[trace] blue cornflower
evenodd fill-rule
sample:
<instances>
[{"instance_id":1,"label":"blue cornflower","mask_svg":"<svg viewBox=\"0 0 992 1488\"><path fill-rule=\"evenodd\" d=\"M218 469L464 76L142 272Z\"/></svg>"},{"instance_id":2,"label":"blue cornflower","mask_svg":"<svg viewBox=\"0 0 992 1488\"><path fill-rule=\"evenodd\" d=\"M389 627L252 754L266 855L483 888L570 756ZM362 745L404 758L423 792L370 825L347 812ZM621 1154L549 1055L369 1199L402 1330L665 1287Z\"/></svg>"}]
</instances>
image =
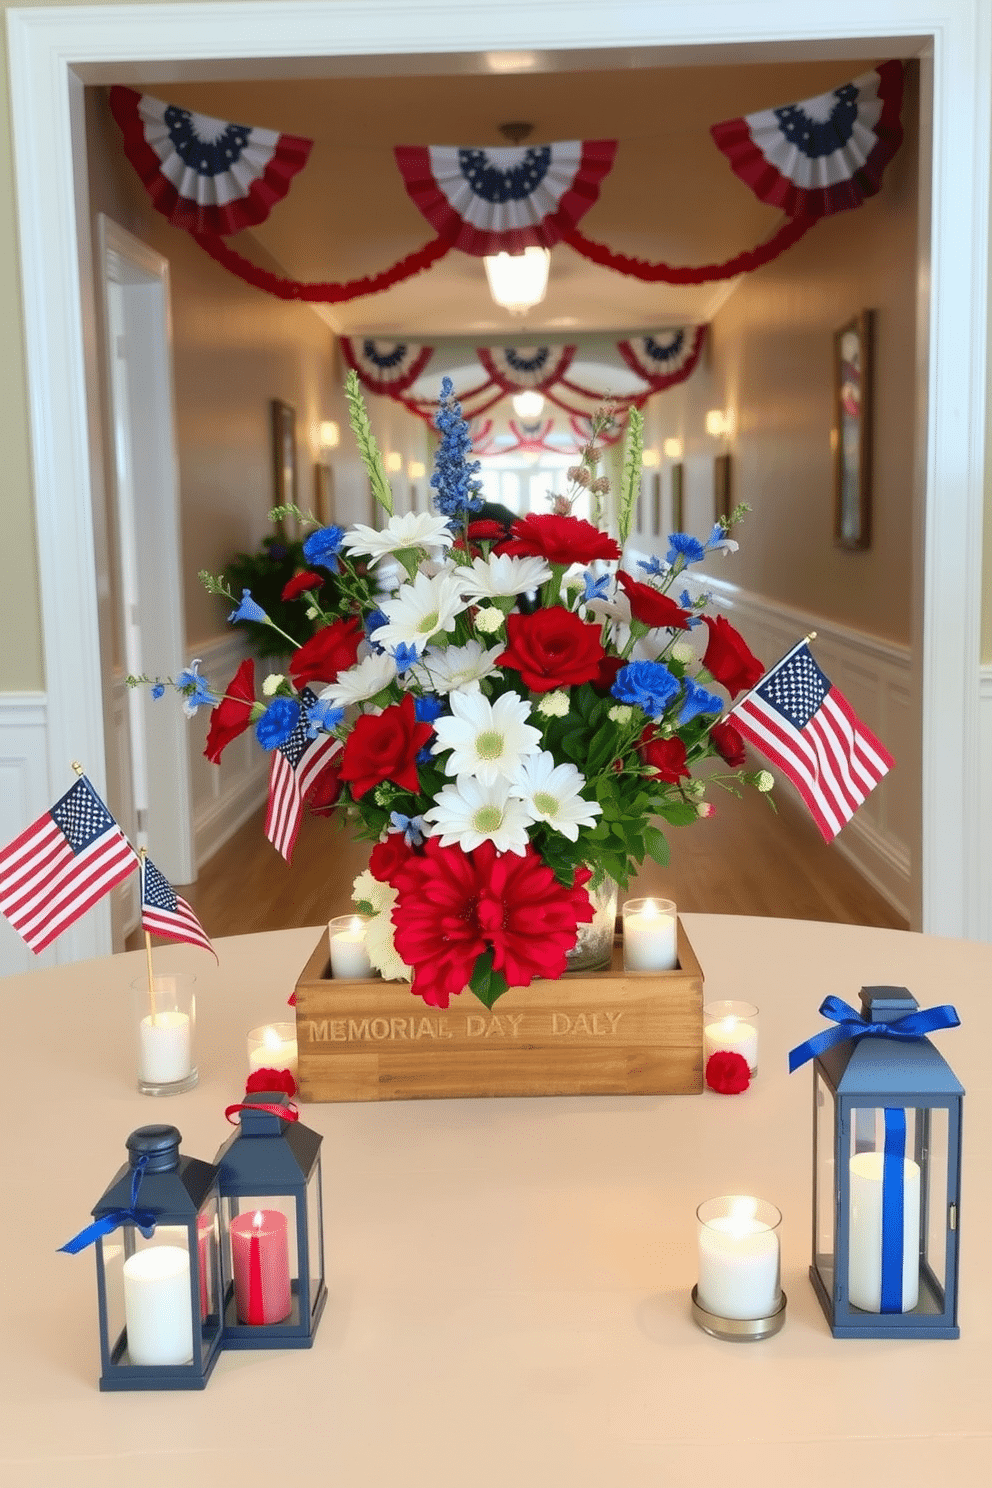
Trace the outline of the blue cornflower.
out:
<instances>
[{"instance_id":1,"label":"blue cornflower","mask_svg":"<svg viewBox=\"0 0 992 1488\"><path fill-rule=\"evenodd\" d=\"M175 687L183 696L183 711L187 717L192 717L200 706L214 706L220 699L210 691L206 679L199 675L198 670L200 663L196 658L188 668L183 670L175 680Z\"/></svg>"},{"instance_id":2,"label":"blue cornflower","mask_svg":"<svg viewBox=\"0 0 992 1488\"><path fill-rule=\"evenodd\" d=\"M424 841L423 822L422 816L407 816L399 812L391 811L389 833L402 833L407 846L416 847L420 846Z\"/></svg>"},{"instance_id":3,"label":"blue cornflower","mask_svg":"<svg viewBox=\"0 0 992 1488\"><path fill-rule=\"evenodd\" d=\"M371 611L366 618L364 626L366 638L377 653L382 654L384 648L375 641L374 632L384 625L388 623L388 618L383 611L377 608Z\"/></svg>"},{"instance_id":4,"label":"blue cornflower","mask_svg":"<svg viewBox=\"0 0 992 1488\"><path fill-rule=\"evenodd\" d=\"M433 723L444 711L444 704L441 698L431 693L422 697L415 698L415 715L416 721L421 722Z\"/></svg>"},{"instance_id":5,"label":"blue cornflower","mask_svg":"<svg viewBox=\"0 0 992 1488\"><path fill-rule=\"evenodd\" d=\"M322 567L335 574L339 569L338 556L345 533L343 528L333 525L318 530L310 534L303 543L303 552L308 564Z\"/></svg>"},{"instance_id":6,"label":"blue cornflower","mask_svg":"<svg viewBox=\"0 0 992 1488\"><path fill-rule=\"evenodd\" d=\"M637 560L637 566L652 576L660 576L667 572L667 566L663 565L657 555L653 555L648 561L641 560Z\"/></svg>"},{"instance_id":7,"label":"blue cornflower","mask_svg":"<svg viewBox=\"0 0 992 1488\"><path fill-rule=\"evenodd\" d=\"M228 616L229 623L244 621L260 623L270 623L269 618L264 610L252 597L250 589L244 588L242 599L237 609Z\"/></svg>"},{"instance_id":8,"label":"blue cornflower","mask_svg":"<svg viewBox=\"0 0 992 1488\"><path fill-rule=\"evenodd\" d=\"M440 404L434 422L441 435L430 483L435 494L433 500L435 508L445 516L465 520L467 514L477 512L482 506L481 483L473 479L480 468L480 462L467 460L472 448L466 421L461 417L461 405L453 395L453 382L446 376L441 383Z\"/></svg>"},{"instance_id":9,"label":"blue cornflower","mask_svg":"<svg viewBox=\"0 0 992 1488\"><path fill-rule=\"evenodd\" d=\"M151 689L151 695L153 699L159 699L164 695L165 689L165 684L161 683L155 683Z\"/></svg>"},{"instance_id":10,"label":"blue cornflower","mask_svg":"<svg viewBox=\"0 0 992 1488\"><path fill-rule=\"evenodd\" d=\"M681 558L684 566L701 561L704 557L706 549L697 539L685 533L674 533L669 535L669 547L667 555L667 562L673 566Z\"/></svg>"},{"instance_id":11,"label":"blue cornflower","mask_svg":"<svg viewBox=\"0 0 992 1488\"><path fill-rule=\"evenodd\" d=\"M701 714L720 713L723 707L723 701L715 695L707 691L691 678L685 678L686 693L678 719L678 724L682 726Z\"/></svg>"},{"instance_id":12,"label":"blue cornflower","mask_svg":"<svg viewBox=\"0 0 992 1488\"><path fill-rule=\"evenodd\" d=\"M587 603L595 599L605 599L611 575L608 573L598 578L588 569L583 572L584 591L582 603Z\"/></svg>"},{"instance_id":13,"label":"blue cornflower","mask_svg":"<svg viewBox=\"0 0 992 1488\"><path fill-rule=\"evenodd\" d=\"M316 700L307 711L307 732L308 738L315 738L321 732L332 732L342 721L344 717L344 708L334 706L330 700Z\"/></svg>"},{"instance_id":14,"label":"blue cornflower","mask_svg":"<svg viewBox=\"0 0 992 1488\"><path fill-rule=\"evenodd\" d=\"M611 690L613 696L622 702L639 706L651 718L658 718L679 691L679 682L662 663L644 660L630 663L618 672Z\"/></svg>"},{"instance_id":15,"label":"blue cornflower","mask_svg":"<svg viewBox=\"0 0 992 1488\"><path fill-rule=\"evenodd\" d=\"M391 653L397 667L397 672L401 675L419 660L419 654L415 646L400 641Z\"/></svg>"},{"instance_id":16,"label":"blue cornflower","mask_svg":"<svg viewBox=\"0 0 992 1488\"><path fill-rule=\"evenodd\" d=\"M301 712L300 706L295 700L283 697L276 697L255 724L255 730L258 741L266 750L271 750L286 742L298 724Z\"/></svg>"},{"instance_id":17,"label":"blue cornflower","mask_svg":"<svg viewBox=\"0 0 992 1488\"><path fill-rule=\"evenodd\" d=\"M683 590L679 597L679 603L684 610L691 613L694 608L694 602L692 597L687 590ZM696 627L702 624L702 618L698 615L692 614L688 624L689 629Z\"/></svg>"}]
</instances>

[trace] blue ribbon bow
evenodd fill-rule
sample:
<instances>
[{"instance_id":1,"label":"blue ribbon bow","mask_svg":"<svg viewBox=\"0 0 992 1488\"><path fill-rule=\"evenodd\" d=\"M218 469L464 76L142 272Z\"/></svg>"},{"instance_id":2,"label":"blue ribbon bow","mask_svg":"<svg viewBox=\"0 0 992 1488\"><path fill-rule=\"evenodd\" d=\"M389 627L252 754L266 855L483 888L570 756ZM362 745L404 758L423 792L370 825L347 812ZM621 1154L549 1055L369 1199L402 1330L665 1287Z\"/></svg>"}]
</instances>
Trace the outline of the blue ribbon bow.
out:
<instances>
[{"instance_id":1,"label":"blue ribbon bow","mask_svg":"<svg viewBox=\"0 0 992 1488\"><path fill-rule=\"evenodd\" d=\"M919 1039L936 1030L959 1026L960 1019L955 1008L949 1004L926 1009L918 1009L890 1022L871 1022L840 998L830 995L824 1000L819 1009L820 1015L832 1019L837 1026L825 1029L791 1051L789 1055L789 1071L793 1072L807 1061L818 1056L836 1044L845 1040L857 1040L869 1036L907 1040Z\"/></svg>"},{"instance_id":2,"label":"blue ribbon bow","mask_svg":"<svg viewBox=\"0 0 992 1488\"><path fill-rule=\"evenodd\" d=\"M136 1208L137 1200L148 1159L144 1154L137 1160L132 1176L130 1202L130 1208L112 1210L89 1225L58 1249L63 1253L75 1254L118 1227L130 1223L137 1227L145 1239L151 1239L157 1221L156 1216L152 1211Z\"/></svg>"}]
</instances>

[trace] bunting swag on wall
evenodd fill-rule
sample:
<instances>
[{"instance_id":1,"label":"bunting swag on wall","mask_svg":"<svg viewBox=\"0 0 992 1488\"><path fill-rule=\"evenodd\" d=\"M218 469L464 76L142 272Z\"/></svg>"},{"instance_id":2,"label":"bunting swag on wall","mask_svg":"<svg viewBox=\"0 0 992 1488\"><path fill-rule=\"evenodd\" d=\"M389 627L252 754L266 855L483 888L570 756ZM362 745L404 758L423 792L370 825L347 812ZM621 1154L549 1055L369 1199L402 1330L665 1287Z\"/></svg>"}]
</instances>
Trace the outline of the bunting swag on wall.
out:
<instances>
[{"instance_id":1,"label":"bunting swag on wall","mask_svg":"<svg viewBox=\"0 0 992 1488\"><path fill-rule=\"evenodd\" d=\"M340 342L345 363L356 372L366 389L376 394L397 397L411 387L427 366L435 348L405 343L343 337Z\"/></svg>"},{"instance_id":2,"label":"bunting swag on wall","mask_svg":"<svg viewBox=\"0 0 992 1488\"><path fill-rule=\"evenodd\" d=\"M568 141L541 145L493 147L397 146L393 152L407 192L438 235L386 269L349 281L304 283L261 269L222 240L225 236L263 222L308 158L312 141L209 118L121 87L110 88L110 107L124 135L124 149L157 206L175 225L185 228L214 260L252 286L285 300L337 303L380 292L428 268L454 249L477 257L563 243L596 264L645 282L692 285L727 279L760 268L800 240L821 217L857 207L880 189L883 171L901 145L902 62L890 61L825 94L715 124L710 133L736 174L763 201L782 210L786 218L764 242L719 263L681 267L631 257L585 237L576 225L595 202L616 157L617 141Z\"/></svg>"}]
</instances>

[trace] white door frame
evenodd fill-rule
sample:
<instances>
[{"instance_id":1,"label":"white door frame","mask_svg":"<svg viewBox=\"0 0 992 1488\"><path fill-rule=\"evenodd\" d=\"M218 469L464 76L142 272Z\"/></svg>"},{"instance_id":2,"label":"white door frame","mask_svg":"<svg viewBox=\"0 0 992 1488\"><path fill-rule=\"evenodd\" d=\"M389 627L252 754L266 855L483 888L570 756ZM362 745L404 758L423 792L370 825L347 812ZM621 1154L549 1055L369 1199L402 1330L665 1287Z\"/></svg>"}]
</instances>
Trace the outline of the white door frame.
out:
<instances>
[{"instance_id":1,"label":"white door frame","mask_svg":"<svg viewBox=\"0 0 992 1488\"><path fill-rule=\"evenodd\" d=\"M86 389L91 275L86 178L82 122L83 84L129 81L148 64L185 62L189 77L332 74L350 59L352 72L504 70L508 53L536 59L566 51L591 65L739 60L744 46L761 48L763 58L920 56L933 92L932 203L927 324L921 328L929 353L925 431L922 586L916 649L922 668L923 929L953 937L979 934L979 662L987 356L992 8L986 0L837 0L828 10L776 0L617 0L605 29L601 0L505 0L497 7L449 0L310 0L310 4L185 2L173 4L14 8L7 11L12 112L49 721L49 773L53 799L66 788L68 761L82 757L100 785L104 750L93 538L91 443ZM110 950L109 913L88 914L60 942L60 958L70 961Z\"/></svg>"}]
</instances>

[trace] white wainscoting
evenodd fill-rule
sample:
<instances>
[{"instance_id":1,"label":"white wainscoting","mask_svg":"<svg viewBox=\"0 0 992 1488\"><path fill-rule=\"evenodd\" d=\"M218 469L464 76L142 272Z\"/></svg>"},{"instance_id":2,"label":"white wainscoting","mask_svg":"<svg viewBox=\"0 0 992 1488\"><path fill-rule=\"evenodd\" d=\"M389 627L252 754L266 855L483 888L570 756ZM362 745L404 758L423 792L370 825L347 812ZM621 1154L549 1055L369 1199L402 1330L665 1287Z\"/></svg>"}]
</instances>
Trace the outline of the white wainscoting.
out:
<instances>
[{"instance_id":1,"label":"white wainscoting","mask_svg":"<svg viewBox=\"0 0 992 1488\"><path fill-rule=\"evenodd\" d=\"M992 943L992 842L992 664L985 664L980 668L979 709L979 796L980 841L985 846L979 855L979 920L978 939Z\"/></svg>"},{"instance_id":2,"label":"white wainscoting","mask_svg":"<svg viewBox=\"0 0 992 1488\"><path fill-rule=\"evenodd\" d=\"M0 846L9 843L50 808L47 751L47 701L44 692L0 694ZM54 945L35 956L5 919L0 915L0 974L8 975L57 964L57 954Z\"/></svg>"}]
</instances>

